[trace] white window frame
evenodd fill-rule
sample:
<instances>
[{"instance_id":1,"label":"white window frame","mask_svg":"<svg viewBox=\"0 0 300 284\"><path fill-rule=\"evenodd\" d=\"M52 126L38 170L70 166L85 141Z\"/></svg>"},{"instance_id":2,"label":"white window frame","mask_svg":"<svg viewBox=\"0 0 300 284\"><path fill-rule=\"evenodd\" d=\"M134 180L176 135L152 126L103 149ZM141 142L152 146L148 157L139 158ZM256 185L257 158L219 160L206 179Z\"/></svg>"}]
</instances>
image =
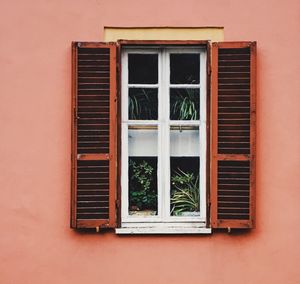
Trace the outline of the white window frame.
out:
<instances>
[{"instance_id":1,"label":"white window frame","mask_svg":"<svg viewBox=\"0 0 300 284\"><path fill-rule=\"evenodd\" d=\"M205 48L185 46L177 47L173 46L159 47L146 47L127 47L122 49L121 54L121 91L122 97L121 102L122 106L121 115L121 131L122 133L121 142L121 228L116 229L116 233L211 233L210 229L206 227L206 215L207 207L206 200L207 190L206 186L207 138L206 126L207 116L206 108L207 106L207 88L206 84L207 76L206 72L207 68L207 53ZM200 167L199 171L200 183L200 216L170 216L170 167L165 164L169 163L170 155L170 125L182 125L199 126L200 156ZM129 200L128 195L129 191L128 186L128 125L156 125L158 130L158 164L157 168L158 186L158 210L156 216L139 216L129 215L128 204ZM200 120L178 121L171 121L169 118L169 108L170 88L188 88L186 87L199 88L200 94ZM129 87L138 88L158 88L158 120L149 120L137 121L128 119L128 93ZM200 53L200 79L199 84L170 84L170 65L169 58L171 53ZM128 84L128 53L153 54L158 54L158 84Z\"/></svg>"}]
</instances>

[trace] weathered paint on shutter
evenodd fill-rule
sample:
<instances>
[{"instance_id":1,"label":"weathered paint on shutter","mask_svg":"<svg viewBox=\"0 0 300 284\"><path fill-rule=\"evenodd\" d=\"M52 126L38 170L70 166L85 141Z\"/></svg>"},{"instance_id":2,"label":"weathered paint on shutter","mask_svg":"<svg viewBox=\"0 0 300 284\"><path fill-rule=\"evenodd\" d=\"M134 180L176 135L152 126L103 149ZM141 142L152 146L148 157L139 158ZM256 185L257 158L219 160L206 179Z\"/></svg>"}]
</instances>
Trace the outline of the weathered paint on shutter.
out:
<instances>
[{"instance_id":1,"label":"weathered paint on shutter","mask_svg":"<svg viewBox=\"0 0 300 284\"><path fill-rule=\"evenodd\" d=\"M256 102L255 104L256 92L256 42L224 42L222 43L213 43L212 48L212 106L211 121L212 125L211 172L211 224L213 228L251 228L254 226L255 208L255 130Z\"/></svg>"},{"instance_id":2,"label":"weathered paint on shutter","mask_svg":"<svg viewBox=\"0 0 300 284\"><path fill-rule=\"evenodd\" d=\"M72 169L71 228L88 228L115 227L116 218L115 209L116 185L116 98L116 46L111 43L85 43L74 42L72 46L73 81L72 100Z\"/></svg>"}]
</instances>

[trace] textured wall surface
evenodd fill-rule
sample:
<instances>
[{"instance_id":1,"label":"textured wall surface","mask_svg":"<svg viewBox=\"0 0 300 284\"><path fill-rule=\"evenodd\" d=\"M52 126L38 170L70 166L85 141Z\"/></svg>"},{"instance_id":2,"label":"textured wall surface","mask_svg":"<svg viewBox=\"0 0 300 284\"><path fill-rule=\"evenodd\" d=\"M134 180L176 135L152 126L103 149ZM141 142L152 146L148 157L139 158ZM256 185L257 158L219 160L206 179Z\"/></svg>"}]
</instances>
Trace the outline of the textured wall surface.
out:
<instances>
[{"instance_id":1,"label":"textured wall surface","mask_svg":"<svg viewBox=\"0 0 300 284\"><path fill-rule=\"evenodd\" d=\"M154 283L159 284L174 283L211 283L250 284L254 283L291 284L300 283L299 262L300 216L299 211L300 189L300 82L299 78L300 70L299 46L300 42L300 0L275 1L247 0L154 0L150 1L132 0L120 1L89 0L14 1L2 0L0 6L0 30L1 34L0 55L0 132L0 214L2 218L0 240L0 284L19 283L25 284L48 283ZM82 234L69 229L70 179L71 57L71 40L98 41L103 40L103 26L224 26L226 40L254 40L258 41L257 186L257 228L249 233L230 235L226 233L215 233L209 236L118 236L112 233L98 234Z\"/></svg>"}]
</instances>

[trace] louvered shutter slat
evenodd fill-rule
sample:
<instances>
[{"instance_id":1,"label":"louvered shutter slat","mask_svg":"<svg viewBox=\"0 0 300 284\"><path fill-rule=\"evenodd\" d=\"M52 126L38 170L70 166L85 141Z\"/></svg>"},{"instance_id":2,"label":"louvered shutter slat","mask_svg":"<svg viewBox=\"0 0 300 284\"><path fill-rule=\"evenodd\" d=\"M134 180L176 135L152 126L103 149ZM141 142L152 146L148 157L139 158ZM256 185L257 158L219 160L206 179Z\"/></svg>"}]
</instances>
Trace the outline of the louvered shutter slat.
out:
<instances>
[{"instance_id":1,"label":"louvered shutter slat","mask_svg":"<svg viewBox=\"0 0 300 284\"><path fill-rule=\"evenodd\" d=\"M115 123L116 119L116 48L114 44L96 43L73 43L73 115L72 136L73 140L72 147L72 190L71 227L78 228L111 227L115 227L115 202L116 180L115 172L116 160L116 127Z\"/></svg>"},{"instance_id":2,"label":"louvered shutter slat","mask_svg":"<svg viewBox=\"0 0 300 284\"><path fill-rule=\"evenodd\" d=\"M212 49L212 150L211 163L212 167L211 180L211 217L212 227L217 228L252 228L254 223L255 185L255 87L256 81L255 77L256 45L254 42L229 42L227 43L214 43Z\"/></svg>"}]
</instances>

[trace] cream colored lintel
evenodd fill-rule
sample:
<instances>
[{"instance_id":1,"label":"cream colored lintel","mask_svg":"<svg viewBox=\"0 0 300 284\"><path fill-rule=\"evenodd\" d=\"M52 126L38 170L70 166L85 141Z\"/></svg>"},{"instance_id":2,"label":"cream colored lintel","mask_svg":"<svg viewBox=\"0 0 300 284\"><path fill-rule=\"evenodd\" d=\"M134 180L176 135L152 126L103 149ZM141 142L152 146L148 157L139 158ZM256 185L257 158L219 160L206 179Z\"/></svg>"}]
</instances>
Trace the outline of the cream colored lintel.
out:
<instances>
[{"instance_id":1,"label":"cream colored lintel","mask_svg":"<svg viewBox=\"0 0 300 284\"><path fill-rule=\"evenodd\" d=\"M224 28L220 27L104 27L104 42L114 42L121 39L128 40L209 40L215 42L224 41Z\"/></svg>"}]
</instances>

